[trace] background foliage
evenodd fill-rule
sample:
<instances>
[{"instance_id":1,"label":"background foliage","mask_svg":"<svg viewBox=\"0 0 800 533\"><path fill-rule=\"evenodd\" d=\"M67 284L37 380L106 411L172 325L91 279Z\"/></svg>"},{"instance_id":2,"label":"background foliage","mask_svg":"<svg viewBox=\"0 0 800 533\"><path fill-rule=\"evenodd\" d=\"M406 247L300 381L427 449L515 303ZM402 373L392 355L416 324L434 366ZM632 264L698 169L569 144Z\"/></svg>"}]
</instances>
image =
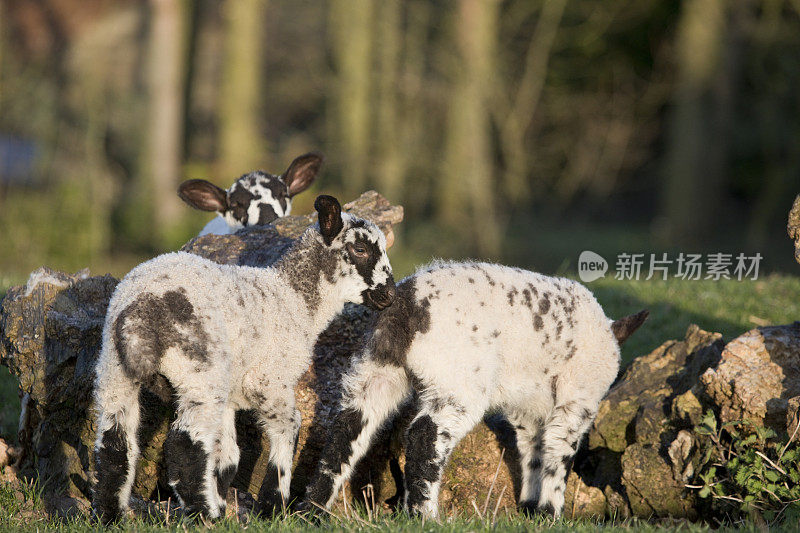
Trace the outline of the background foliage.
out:
<instances>
[{"instance_id":1,"label":"background foliage","mask_svg":"<svg viewBox=\"0 0 800 533\"><path fill-rule=\"evenodd\" d=\"M248 0L221 2L208 0L1 0L0 15L0 272L19 278L43 263L68 270L86 266L120 275L141 258L179 246L210 218L184 207L173 193L181 179L203 177L225 186L254 167L280 172L298 152L319 148L329 159L316 190L349 196L374 187L407 209L395 253L402 274L431 255L488 257L548 271L572 267L585 246L605 254L639 250L760 250L770 271L791 269L781 229L800 176L800 4L795 0L645 0L596 3L588 0L462 0L447 2L384 0ZM310 209L312 193L299 197L297 212Z\"/></svg>"}]
</instances>

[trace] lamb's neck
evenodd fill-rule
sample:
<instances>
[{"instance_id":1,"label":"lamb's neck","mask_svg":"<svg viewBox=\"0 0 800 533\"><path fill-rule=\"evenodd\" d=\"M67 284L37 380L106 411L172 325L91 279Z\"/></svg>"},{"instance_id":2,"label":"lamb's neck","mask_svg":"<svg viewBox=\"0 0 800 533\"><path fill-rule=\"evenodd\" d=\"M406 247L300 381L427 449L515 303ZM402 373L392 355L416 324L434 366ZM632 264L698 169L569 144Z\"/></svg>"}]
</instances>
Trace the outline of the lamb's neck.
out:
<instances>
[{"instance_id":1,"label":"lamb's neck","mask_svg":"<svg viewBox=\"0 0 800 533\"><path fill-rule=\"evenodd\" d=\"M337 264L337 253L329 249L308 229L273 266L279 275L304 301L308 318L314 334L321 333L332 319L342 311L345 302L335 282L335 275Z\"/></svg>"}]
</instances>

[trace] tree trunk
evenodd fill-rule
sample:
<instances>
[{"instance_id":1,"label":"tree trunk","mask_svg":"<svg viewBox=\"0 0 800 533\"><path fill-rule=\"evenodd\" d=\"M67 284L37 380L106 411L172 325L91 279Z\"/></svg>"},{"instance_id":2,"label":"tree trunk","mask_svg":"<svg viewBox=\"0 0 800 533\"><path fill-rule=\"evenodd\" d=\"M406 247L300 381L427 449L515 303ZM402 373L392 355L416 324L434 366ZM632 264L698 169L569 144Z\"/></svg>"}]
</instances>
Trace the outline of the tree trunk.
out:
<instances>
[{"instance_id":1,"label":"tree trunk","mask_svg":"<svg viewBox=\"0 0 800 533\"><path fill-rule=\"evenodd\" d=\"M341 164L344 188L350 193L363 190L366 181L370 135L369 106L371 62L372 29L374 6L372 0L333 0L331 4L330 23L333 51L337 72L337 83L334 89L334 113L335 119L332 137L340 142L338 151L341 155Z\"/></svg>"},{"instance_id":2,"label":"tree trunk","mask_svg":"<svg viewBox=\"0 0 800 533\"><path fill-rule=\"evenodd\" d=\"M404 158L401 156L402 142L400 138L402 118L398 115L399 105L399 86L401 4L399 0L385 0L378 5L377 24L380 45L378 55L376 110L377 125L376 130L377 180L380 188L391 201L400 201L401 197Z\"/></svg>"},{"instance_id":3,"label":"tree trunk","mask_svg":"<svg viewBox=\"0 0 800 533\"><path fill-rule=\"evenodd\" d=\"M719 201L708 201L720 195L727 148L731 101L731 64L726 47L727 23L726 3L722 0L685 0L678 26L677 49L678 77L672 122L669 135L663 210L665 224L663 237L669 242L697 243L712 230L716 215L711 208Z\"/></svg>"},{"instance_id":4,"label":"tree trunk","mask_svg":"<svg viewBox=\"0 0 800 533\"><path fill-rule=\"evenodd\" d=\"M458 53L448 115L443 164L438 199L439 214L442 222L453 228L468 228L475 237L476 251L482 255L494 256L498 254L500 235L495 209L495 184L492 161L488 103L492 90L491 83L494 78L493 64L495 56L496 28L499 4L495 1L473 0L460 0L455 18L455 36Z\"/></svg>"},{"instance_id":5,"label":"tree trunk","mask_svg":"<svg viewBox=\"0 0 800 533\"><path fill-rule=\"evenodd\" d=\"M228 181L254 169L268 167L270 162L266 160L266 147L259 128L260 110L260 101L262 97L263 25L266 0L229 0L224 7L226 22L226 59L222 80L220 112L220 146L221 172L227 176Z\"/></svg>"},{"instance_id":6,"label":"tree trunk","mask_svg":"<svg viewBox=\"0 0 800 533\"><path fill-rule=\"evenodd\" d=\"M149 48L149 74L148 78L150 101L148 161L146 173L150 178L155 245L159 248L170 246L170 230L181 213L182 208L175 192L181 176L183 134L184 60L184 16L182 2L174 0L150 0L152 13Z\"/></svg>"},{"instance_id":7,"label":"tree trunk","mask_svg":"<svg viewBox=\"0 0 800 533\"><path fill-rule=\"evenodd\" d=\"M505 170L503 178L503 187L510 202L518 202L528 199L530 195L530 187L527 180L527 174L529 167L528 156L530 149L526 144L526 135L539 103L546 78L547 68L556 34L561 21L567 0L547 0L543 4L535 32L531 39L526 57L524 70L510 102L511 106L505 112L505 117L500 127L500 140L505 162Z\"/></svg>"}]
</instances>

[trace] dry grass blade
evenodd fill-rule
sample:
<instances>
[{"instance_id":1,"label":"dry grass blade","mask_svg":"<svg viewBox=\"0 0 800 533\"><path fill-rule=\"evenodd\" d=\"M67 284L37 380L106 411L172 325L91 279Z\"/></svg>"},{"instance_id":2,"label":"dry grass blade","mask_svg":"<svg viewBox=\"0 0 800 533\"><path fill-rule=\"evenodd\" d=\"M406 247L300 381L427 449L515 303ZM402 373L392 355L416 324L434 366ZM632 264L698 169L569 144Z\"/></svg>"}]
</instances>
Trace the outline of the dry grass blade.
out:
<instances>
[{"instance_id":1,"label":"dry grass blade","mask_svg":"<svg viewBox=\"0 0 800 533\"><path fill-rule=\"evenodd\" d=\"M483 516L476 503L474 499L470 501L477 515L480 520L483 520Z\"/></svg>"},{"instance_id":2,"label":"dry grass blade","mask_svg":"<svg viewBox=\"0 0 800 533\"><path fill-rule=\"evenodd\" d=\"M315 502L311 501L310 503L316 507L318 509L341 522L345 520L342 517L335 513L325 508L319 504Z\"/></svg>"},{"instance_id":3,"label":"dry grass blade","mask_svg":"<svg viewBox=\"0 0 800 533\"><path fill-rule=\"evenodd\" d=\"M507 484L506 486L505 484L499 495L495 506L493 511L492 520L492 525L494 526L496 519L497 513L499 509L502 499L507 488Z\"/></svg>"},{"instance_id":4,"label":"dry grass blade","mask_svg":"<svg viewBox=\"0 0 800 533\"><path fill-rule=\"evenodd\" d=\"M779 455L778 460L778 462L780 462L785 452L795 437L797 433L800 428L800 420L798 420L798 422L795 427L794 431Z\"/></svg>"},{"instance_id":5,"label":"dry grass blade","mask_svg":"<svg viewBox=\"0 0 800 533\"><path fill-rule=\"evenodd\" d=\"M786 471L779 466L762 453L757 450L754 452L770 464L774 469L778 471L784 475L786 475Z\"/></svg>"},{"instance_id":6,"label":"dry grass blade","mask_svg":"<svg viewBox=\"0 0 800 533\"><path fill-rule=\"evenodd\" d=\"M488 508L489 503L492 492L499 474L500 469L502 464L505 450L505 448L501 448L501 455L491 484L486 496L486 498L483 506L482 515L485 515Z\"/></svg>"}]
</instances>

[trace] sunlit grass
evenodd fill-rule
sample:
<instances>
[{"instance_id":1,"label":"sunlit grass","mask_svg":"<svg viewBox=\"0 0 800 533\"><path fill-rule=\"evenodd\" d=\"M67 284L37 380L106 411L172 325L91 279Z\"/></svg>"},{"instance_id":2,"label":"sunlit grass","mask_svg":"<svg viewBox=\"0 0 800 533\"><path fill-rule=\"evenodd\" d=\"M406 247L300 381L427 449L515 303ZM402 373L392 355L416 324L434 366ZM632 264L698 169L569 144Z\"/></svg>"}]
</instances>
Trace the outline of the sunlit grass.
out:
<instances>
[{"instance_id":1,"label":"sunlit grass","mask_svg":"<svg viewBox=\"0 0 800 533\"><path fill-rule=\"evenodd\" d=\"M204 522L197 519L183 518L167 520L160 517L143 517L122 520L108 529L117 531L156 532L212 531L227 532L247 530L253 532L338 531L419 532L443 533L495 531L540 531L589 533L595 531L622 532L633 531L646 533L669 532L744 531L759 531L755 525L746 522L712 527L708 525L676 520L649 521L636 519L555 519L539 516L530 518L514 513L480 517L475 514L442 517L440 522L412 518L403 513L380 512L376 515L361 509L347 508L314 519L295 514L271 520L250 517L244 520L232 517L212 522ZM35 482L16 486L0 482L0 531L59 531L73 533L96 531L101 528L86 515L81 514L68 518L46 519L40 488ZM793 524L787 524L771 531L792 531Z\"/></svg>"}]
</instances>

